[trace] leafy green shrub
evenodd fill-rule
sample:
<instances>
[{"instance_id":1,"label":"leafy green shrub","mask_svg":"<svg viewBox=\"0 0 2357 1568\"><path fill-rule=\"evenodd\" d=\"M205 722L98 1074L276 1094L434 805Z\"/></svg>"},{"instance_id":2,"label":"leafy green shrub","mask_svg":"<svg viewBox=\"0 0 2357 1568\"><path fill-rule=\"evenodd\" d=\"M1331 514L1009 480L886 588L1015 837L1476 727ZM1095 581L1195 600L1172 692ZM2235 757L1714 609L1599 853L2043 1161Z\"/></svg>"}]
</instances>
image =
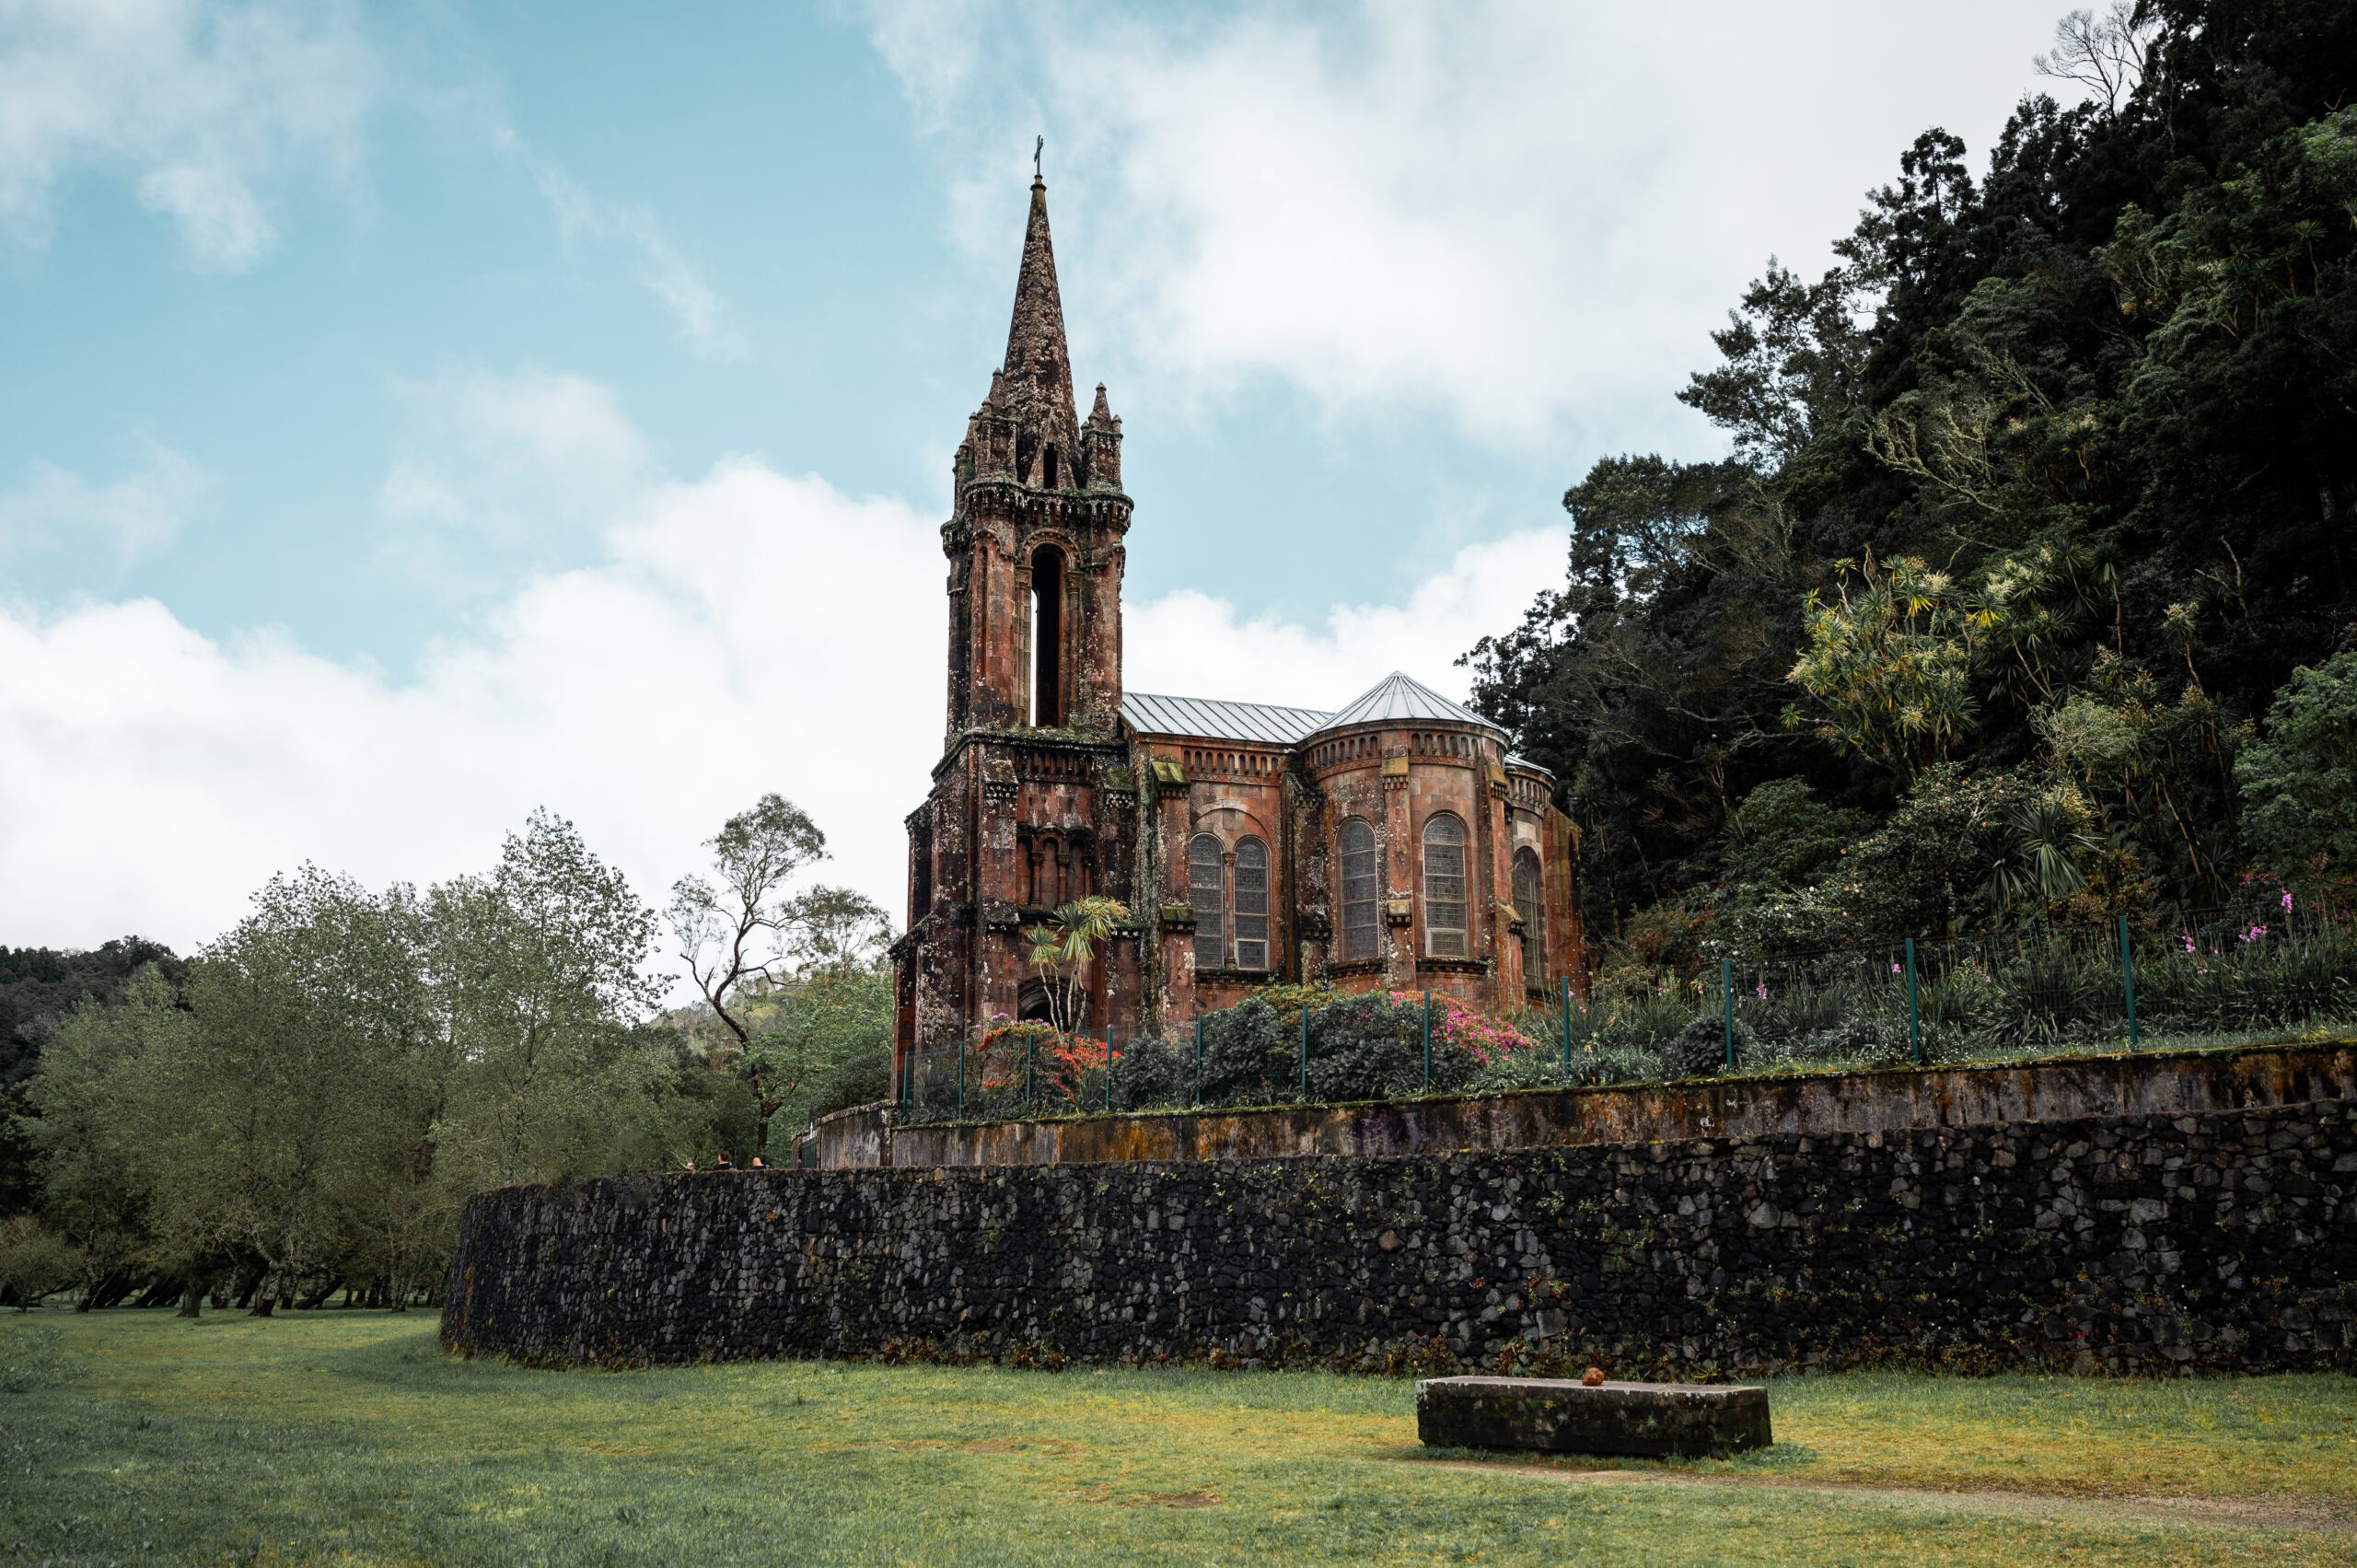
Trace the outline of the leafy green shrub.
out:
<instances>
[{"instance_id":1,"label":"leafy green shrub","mask_svg":"<svg viewBox=\"0 0 2357 1568\"><path fill-rule=\"evenodd\" d=\"M1206 1105L1256 1105L1292 1101L1297 1098L1297 1036L1278 1010L1263 1000L1248 999L1237 1006L1205 1016L1202 1024L1203 1057L1202 1098Z\"/></svg>"},{"instance_id":2,"label":"leafy green shrub","mask_svg":"<svg viewBox=\"0 0 2357 1568\"><path fill-rule=\"evenodd\" d=\"M1660 1051L1660 1057L1674 1077L1697 1077L1721 1075L1726 1072L1726 1023L1723 1013L1714 1011L1695 1014ZM1738 1018L1733 1027L1737 1064L1746 1062L1757 1050L1757 1036L1747 1023Z\"/></svg>"},{"instance_id":3,"label":"leafy green shrub","mask_svg":"<svg viewBox=\"0 0 2357 1568\"><path fill-rule=\"evenodd\" d=\"M890 1059L887 1051L862 1051L836 1063L814 1087L808 1115L815 1118L863 1104L869 1104L891 1098Z\"/></svg>"},{"instance_id":4,"label":"leafy green shrub","mask_svg":"<svg viewBox=\"0 0 2357 1568\"><path fill-rule=\"evenodd\" d=\"M1256 987L1248 993L1250 999L1265 1002L1281 1014L1290 1017L1296 1016L1305 1007L1314 1011L1329 1007L1341 999L1341 993L1329 982L1318 981L1304 982L1271 982Z\"/></svg>"},{"instance_id":5,"label":"leafy green shrub","mask_svg":"<svg viewBox=\"0 0 2357 1568\"><path fill-rule=\"evenodd\" d=\"M1149 1109L1185 1106L1195 1097L1192 1032L1175 1038L1142 1036L1117 1049L1113 1067L1115 1105L1119 1109Z\"/></svg>"},{"instance_id":6,"label":"leafy green shrub","mask_svg":"<svg viewBox=\"0 0 2357 1568\"><path fill-rule=\"evenodd\" d=\"M2241 798L2243 836L2257 864L2311 889L2336 883L2344 888L2357 874L2357 650L2340 654L2314 668L2301 668L2276 694L2268 711L2266 738L2244 748L2234 770Z\"/></svg>"},{"instance_id":7,"label":"leafy green shrub","mask_svg":"<svg viewBox=\"0 0 2357 1568\"><path fill-rule=\"evenodd\" d=\"M1357 1099L1413 1096L1424 1087L1421 1000L1404 1005L1389 993L1373 993L1341 1000L1311 1016L1309 1079L1314 1098ZM1432 1087L1437 1090L1458 1087L1469 1074L1469 1063L1434 1039Z\"/></svg>"},{"instance_id":8,"label":"leafy green shrub","mask_svg":"<svg viewBox=\"0 0 2357 1568\"><path fill-rule=\"evenodd\" d=\"M0 1222L0 1301L22 1310L77 1283L81 1260L75 1249L29 1215L16 1215Z\"/></svg>"}]
</instances>

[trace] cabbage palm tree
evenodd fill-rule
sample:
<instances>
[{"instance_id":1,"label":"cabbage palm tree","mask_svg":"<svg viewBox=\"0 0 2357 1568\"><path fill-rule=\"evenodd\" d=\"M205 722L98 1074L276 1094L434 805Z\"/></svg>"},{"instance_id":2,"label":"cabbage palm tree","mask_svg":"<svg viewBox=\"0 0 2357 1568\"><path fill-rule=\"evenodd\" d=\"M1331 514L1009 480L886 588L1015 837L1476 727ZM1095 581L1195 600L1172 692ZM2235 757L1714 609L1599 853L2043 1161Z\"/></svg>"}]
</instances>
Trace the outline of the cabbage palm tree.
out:
<instances>
[{"instance_id":1,"label":"cabbage palm tree","mask_svg":"<svg viewBox=\"0 0 2357 1568\"><path fill-rule=\"evenodd\" d=\"M1027 961L1038 973L1047 1000L1051 1025L1060 1033L1069 1033L1077 1024L1087 967L1118 923L1129 917L1128 906L1109 897L1092 895L1062 904L1044 923L1024 933L1030 945Z\"/></svg>"},{"instance_id":2,"label":"cabbage palm tree","mask_svg":"<svg viewBox=\"0 0 2357 1568\"><path fill-rule=\"evenodd\" d=\"M2020 904L2032 904L2039 912L2086 885L2078 862L2100 847L2085 833L2063 802L2049 797L2015 806L2007 812L2003 831L2005 841L1984 888L2001 923Z\"/></svg>"}]
</instances>

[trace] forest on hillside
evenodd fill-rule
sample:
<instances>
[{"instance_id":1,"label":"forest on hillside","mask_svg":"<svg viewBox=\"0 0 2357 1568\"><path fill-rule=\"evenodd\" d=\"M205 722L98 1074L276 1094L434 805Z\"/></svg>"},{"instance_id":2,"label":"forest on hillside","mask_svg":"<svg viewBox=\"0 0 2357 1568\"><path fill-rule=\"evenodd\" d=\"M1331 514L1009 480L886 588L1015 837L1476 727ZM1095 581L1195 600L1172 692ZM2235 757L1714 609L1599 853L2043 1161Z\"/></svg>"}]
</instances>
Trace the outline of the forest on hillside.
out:
<instances>
[{"instance_id":1,"label":"forest on hillside","mask_svg":"<svg viewBox=\"0 0 2357 1568\"><path fill-rule=\"evenodd\" d=\"M2357 903L2357 7L2334 0L2121 0L2064 17L2039 67L2084 102L2025 99L1977 174L1962 143L1941 129L1919 136L1815 279L1770 261L1714 336L1719 357L1678 394L1732 438L1724 461L1608 457L1571 488L1567 580L1470 653L1477 703L1557 774L1582 836L1583 902L1603 994L1661 990L1719 958L1833 949L2024 922L2157 927L2194 911Z\"/></svg>"}]
</instances>

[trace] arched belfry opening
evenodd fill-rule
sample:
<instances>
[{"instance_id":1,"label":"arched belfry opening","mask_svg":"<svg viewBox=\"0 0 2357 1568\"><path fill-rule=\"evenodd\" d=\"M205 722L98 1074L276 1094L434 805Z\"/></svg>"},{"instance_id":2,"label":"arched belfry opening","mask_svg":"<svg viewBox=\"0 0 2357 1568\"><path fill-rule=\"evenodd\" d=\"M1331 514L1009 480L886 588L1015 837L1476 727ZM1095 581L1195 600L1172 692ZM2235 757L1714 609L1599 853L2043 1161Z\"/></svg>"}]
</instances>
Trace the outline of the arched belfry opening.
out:
<instances>
[{"instance_id":1,"label":"arched belfry opening","mask_svg":"<svg viewBox=\"0 0 2357 1568\"><path fill-rule=\"evenodd\" d=\"M1041 727L1055 727L1064 723L1063 681L1065 557L1055 545L1041 545L1033 555L1031 564L1031 725Z\"/></svg>"}]
</instances>

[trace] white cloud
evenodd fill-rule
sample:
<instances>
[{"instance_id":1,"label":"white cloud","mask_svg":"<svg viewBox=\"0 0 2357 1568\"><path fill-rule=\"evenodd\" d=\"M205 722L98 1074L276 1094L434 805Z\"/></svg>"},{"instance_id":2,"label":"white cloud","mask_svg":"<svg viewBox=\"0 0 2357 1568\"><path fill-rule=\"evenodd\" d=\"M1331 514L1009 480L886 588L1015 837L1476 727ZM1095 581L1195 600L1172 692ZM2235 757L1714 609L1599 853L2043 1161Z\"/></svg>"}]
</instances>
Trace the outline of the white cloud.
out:
<instances>
[{"instance_id":1,"label":"white cloud","mask_svg":"<svg viewBox=\"0 0 2357 1568\"><path fill-rule=\"evenodd\" d=\"M1438 408L1475 439L1529 450L1601 430L1616 445L1691 427L1666 399L1711 353L1705 337L1772 250L1811 271L1920 130L1945 122L1982 151L2019 94L2037 86L2029 56L2046 41L2058 0L2004 0L1970 10L1836 0L1803 11L1746 3L1642 6L1565 6L1558 0L1473 0L1447 6L1374 0L1351 6L1155 16L1030 0L892 5L867 6L870 37L951 166L954 222L981 261L1004 261L1033 130L1047 132L1062 252L1076 331L1096 332L1094 361L1131 356L1141 373L1212 399L1257 376L1283 377L1341 412L1378 405Z\"/></svg>"},{"instance_id":2,"label":"white cloud","mask_svg":"<svg viewBox=\"0 0 2357 1568\"><path fill-rule=\"evenodd\" d=\"M868 0L864 8L868 41L902 85L904 91L930 129L941 129L955 102L969 87L981 55L982 31L995 8L993 0Z\"/></svg>"},{"instance_id":3,"label":"white cloud","mask_svg":"<svg viewBox=\"0 0 2357 1568\"><path fill-rule=\"evenodd\" d=\"M505 375L458 370L397 387L408 426L375 500L390 559L447 587L476 590L505 584L521 563L546 556L552 546L601 530L613 518L618 501L646 483L648 455L644 440L622 412L612 389L585 378L529 367Z\"/></svg>"},{"instance_id":4,"label":"white cloud","mask_svg":"<svg viewBox=\"0 0 2357 1568\"><path fill-rule=\"evenodd\" d=\"M500 836L542 803L569 815L650 901L698 859L700 840L765 790L778 789L808 809L830 833L839 876L900 912L906 812L921 801L942 738L943 565L934 509L843 493L737 458L690 482L636 479L611 493L599 563L537 579L503 600L478 634L435 648L408 679L324 658L269 632L221 641L199 634L154 600L82 606L50 615L0 609L0 943L93 943L133 930L192 948L232 923L262 879L308 859L382 883L430 879L489 864ZM1558 575L1561 542L1546 532L1466 549L1403 604L1337 608L1317 627L1240 618L1231 604L1184 593L1130 607L1128 678L1142 689L1337 704L1397 666L1461 695L1453 655L1518 612L1537 584ZM586 428L638 464L644 446L610 428L611 401L572 377L539 376L535 412L462 380L449 408L461 420L481 404L517 433L516 478L584 460ZM470 517L482 505L464 476L434 480L437 503Z\"/></svg>"},{"instance_id":5,"label":"white cloud","mask_svg":"<svg viewBox=\"0 0 2357 1568\"><path fill-rule=\"evenodd\" d=\"M528 146L512 128L499 124L492 133L494 144L518 160L530 176L568 245L584 238L618 246L631 258L634 275L669 314L681 338L698 356L716 362L744 358L749 349L719 296L697 267L672 243L649 208L602 198Z\"/></svg>"},{"instance_id":6,"label":"white cloud","mask_svg":"<svg viewBox=\"0 0 2357 1568\"><path fill-rule=\"evenodd\" d=\"M380 70L348 6L202 3L198 0L0 0L0 221L36 246L48 239L54 188L82 168L129 172L144 204L174 222L193 261L205 268L235 272L252 265L275 240L261 190L294 168L322 165L340 175L354 157L357 134L377 99Z\"/></svg>"},{"instance_id":7,"label":"white cloud","mask_svg":"<svg viewBox=\"0 0 2357 1568\"><path fill-rule=\"evenodd\" d=\"M110 482L93 483L80 475L48 463L35 461L24 483L0 494L0 562L12 554L109 558L120 569L147 559L167 545L203 502L213 485L210 476L185 457L153 441L143 441L142 460L134 472Z\"/></svg>"},{"instance_id":8,"label":"white cloud","mask_svg":"<svg viewBox=\"0 0 2357 1568\"><path fill-rule=\"evenodd\" d=\"M1241 617L1232 602L1187 589L1129 607L1125 619L1126 685L1136 690L1336 709L1397 668L1458 702L1469 694L1469 673L1454 664L1479 639L1516 624L1538 591L1561 581L1565 552L1562 528L1527 529L1458 550L1441 571L1419 583L1403 603L1334 605L1315 626L1273 616Z\"/></svg>"}]
</instances>

